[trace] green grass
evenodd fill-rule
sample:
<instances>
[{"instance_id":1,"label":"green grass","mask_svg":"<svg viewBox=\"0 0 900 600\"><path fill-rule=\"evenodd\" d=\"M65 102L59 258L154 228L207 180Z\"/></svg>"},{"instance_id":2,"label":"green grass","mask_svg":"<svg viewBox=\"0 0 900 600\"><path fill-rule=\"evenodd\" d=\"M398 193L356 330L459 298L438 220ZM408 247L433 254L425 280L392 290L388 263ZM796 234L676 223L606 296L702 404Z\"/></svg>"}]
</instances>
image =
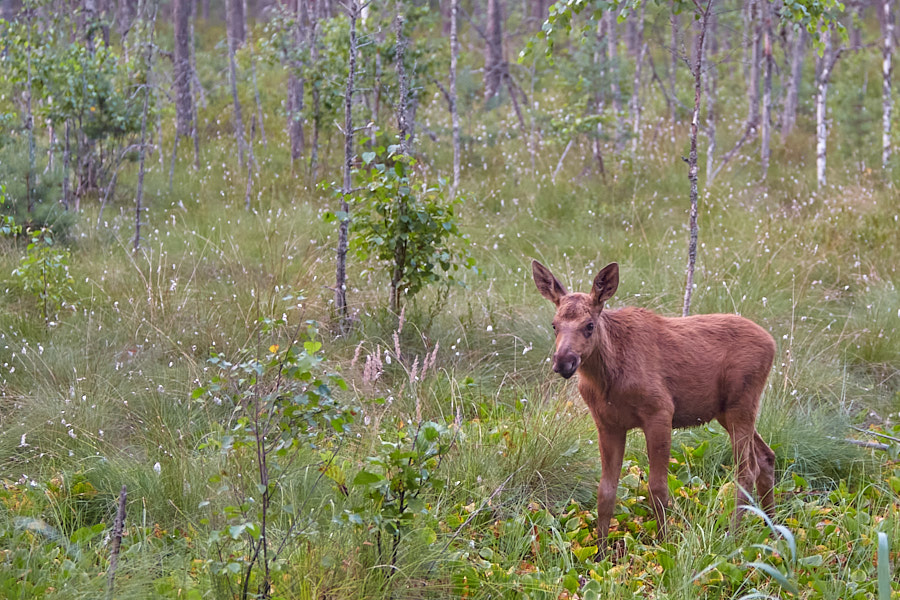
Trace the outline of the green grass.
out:
<instances>
[{"instance_id":1,"label":"green grass","mask_svg":"<svg viewBox=\"0 0 900 600\"><path fill-rule=\"evenodd\" d=\"M686 127L679 123L672 143L661 97L647 98L645 140L636 156L607 154L607 182L595 174L588 142L575 143L554 185L549 177L567 140L542 138L532 172L531 157L510 106L466 113L461 223L481 272L464 275L465 286L427 290L407 304L402 331L387 306L387 277L381 265L351 262L349 295L355 326L346 334L334 327L333 290L336 229L321 218L335 200L291 171L281 105L282 70L259 64L269 146L254 149L261 166L249 212L243 209L246 174L236 169L228 95L218 79L225 62L211 47L219 31L205 31L200 73L211 100L203 112L203 168L196 174L183 153L169 193L167 168L150 156L142 249L132 254L134 167L120 175L120 197L99 216L96 204L88 201L70 229L75 298L56 326L44 327L35 302L10 275L24 251L16 242L1 240L0 272L5 280L0 321L0 595L13 598L94 598L105 592L109 531L121 485L128 487L128 517L115 597L231 598L227 579L213 571L223 549L240 557L242 546L215 544L210 533L226 523L220 511L241 499L218 479L223 472L253 478L252 460L218 454L205 445L235 426L234 406L191 398L217 372L206 360L214 352L238 361L287 343L299 323L316 320L328 370L340 372L349 385L338 397L358 412L343 442L328 441L295 457L278 488L277 504L304 508L303 524L287 544L274 589L283 598L571 597L739 598L756 593L784 596L778 578L747 565L764 561L797 585L803 598L867 598L875 596L877 533L885 532L892 553L900 547L900 468L884 454L845 443L855 425L894 426L900 411L897 208L891 177L860 167L877 164L876 130L847 118L861 103L879 115L874 85L859 99L865 70L875 82L875 62L861 62L835 79L828 189L815 192L809 106L804 106L798 132L774 146L769 179L761 183L751 148L710 186L701 180L700 243L693 312L740 312L768 329L779 343L776 363L763 399L758 429L777 455L777 518L796 542L796 560L788 560L785 535L751 514L737 532L728 530L735 497L730 443L719 425L675 432L670 473L672 496L668 540L657 540L647 496L643 434L630 433L612 532L619 559L595 562L594 506L600 470L595 427L572 382L562 382L550 370L552 306L535 291L529 265L533 257L550 267L570 290L587 290L598 269L619 261L623 280L611 306L639 305L670 316L681 312L687 239ZM455 427L454 445L431 474L433 480L389 570L375 550L378 526L363 510L364 492L350 483L387 434L387 423L414 427L418 416ZM447 118L439 99L420 108L439 141L421 135L416 144L427 177L448 175ZM338 131L323 131L322 180L338 179ZM720 83L722 108L740 95L739 70ZM291 518L281 513L270 524L273 540L286 536ZM367 358L379 356L384 370L374 381L363 373ZM559 100L553 76L545 73L544 106ZM283 318L287 325L260 334L259 320ZM739 133L722 122L720 149ZM23 518L41 521L49 530L23 528ZM479 81L463 79L470 103ZM425 375L420 367L431 352L436 362ZM168 115L162 147L172 147Z\"/></svg>"}]
</instances>

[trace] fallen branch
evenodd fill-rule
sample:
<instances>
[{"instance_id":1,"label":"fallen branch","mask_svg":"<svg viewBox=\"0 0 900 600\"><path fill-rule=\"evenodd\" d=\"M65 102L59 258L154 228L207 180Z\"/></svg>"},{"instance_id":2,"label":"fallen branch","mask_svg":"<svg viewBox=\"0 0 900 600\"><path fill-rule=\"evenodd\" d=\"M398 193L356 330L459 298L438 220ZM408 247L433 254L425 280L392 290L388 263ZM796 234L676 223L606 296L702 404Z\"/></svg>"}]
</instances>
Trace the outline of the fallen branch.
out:
<instances>
[{"instance_id":1,"label":"fallen branch","mask_svg":"<svg viewBox=\"0 0 900 600\"><path fill-rule=\"evenodd\" d=\"M842 439L829 436L829 439L842 441L854 445L870 449L886 451L890 449L889 445L877 442L868 442L866 441L847 438Z\"/></svg>"}]
</instances>

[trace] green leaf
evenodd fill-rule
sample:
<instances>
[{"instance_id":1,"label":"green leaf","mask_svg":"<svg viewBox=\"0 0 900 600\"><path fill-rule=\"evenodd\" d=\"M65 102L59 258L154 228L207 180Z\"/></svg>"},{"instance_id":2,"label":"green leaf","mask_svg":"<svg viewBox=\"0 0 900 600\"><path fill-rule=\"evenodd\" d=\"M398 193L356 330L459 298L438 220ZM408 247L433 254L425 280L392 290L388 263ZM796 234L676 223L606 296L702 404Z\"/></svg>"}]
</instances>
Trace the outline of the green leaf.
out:
<instances>
[{"instance_id":1,"label":"green leaf","mask_svg":"<svg viewBox=\"0 0 900 600\"><path fill-rule=\"evenodd\" d=\"M878 532L877 567L878 591L878 600L890 600L891 596L891 573L889 559L889 541L886 532Z\"/></svg>"},{"instance_id":2,"label":"green leaf","mask_svg":"<svg viewBox=\"0 0 900 600\"><path fill-rule=\"evenodd\" d=\"M788 578L785 574L768 564L759 562L751 562L746 566L762 571L771 577L786 591L793 594L799 594L799 590L796 584L790 580Z\"/></svg>"},{"instance_id":3,"label":"green leaf","mask_svg":"<svg viewBox=\"0 0 900 600\"><path fill-rule=\"evenodd\" d=\"M353 485L362 485L362 486L374 484L384 480L384 477L378 474L363 470L357 473L353 480Z\"/></svg>"}]
</instances>

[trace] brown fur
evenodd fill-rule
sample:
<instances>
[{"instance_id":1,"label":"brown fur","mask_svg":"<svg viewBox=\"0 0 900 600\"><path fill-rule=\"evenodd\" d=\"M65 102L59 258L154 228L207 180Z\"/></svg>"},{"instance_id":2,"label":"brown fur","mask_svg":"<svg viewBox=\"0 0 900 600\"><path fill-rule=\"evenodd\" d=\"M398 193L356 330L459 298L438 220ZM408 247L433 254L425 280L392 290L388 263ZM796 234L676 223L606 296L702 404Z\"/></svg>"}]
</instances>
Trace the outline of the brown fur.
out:
<instances>
[{"instance_id":1,"label":"brown fur","mask_svg":"<svg viewBox=\"0 0 900 600\"><path fill-rule=\"evenodd\" d=\"M590 294L569 293L545 266L533 261L533 275L540 293L558 306L554 322L557 337L552 369L566 378L579 373L578 388L598 428L602 473L598 491L598 547L604 549L623 460L626 431L637 427L643 430L647 441L651 501L661 534L665 532L665 507L668 502L667 472L673 427L697 426L716 419L730 435L735 460L738 487L734 526L739 522L746 497L755 484L763 508L771 515L774 508L774 453L754 429L760 400L775 355L775 343L771 335L754 322L736 315L717 314L668 319L641 308L630 307L609 311L603 310L605 302L615 293L618 285L618 264L610 264L598 273Z\"/></svg>"}]
</instances>

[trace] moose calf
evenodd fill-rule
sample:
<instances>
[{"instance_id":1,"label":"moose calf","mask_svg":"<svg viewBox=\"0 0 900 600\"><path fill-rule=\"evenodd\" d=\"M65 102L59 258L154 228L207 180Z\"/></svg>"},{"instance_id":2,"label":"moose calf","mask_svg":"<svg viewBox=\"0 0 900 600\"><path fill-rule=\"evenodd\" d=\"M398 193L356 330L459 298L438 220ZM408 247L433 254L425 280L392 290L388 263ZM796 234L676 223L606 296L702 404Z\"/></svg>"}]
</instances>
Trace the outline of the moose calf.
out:
<instances>
[{"instance_id":1,"label":"moose calf","mask_svg":"<svg viewBox=\"0 0 900 600\"><path fill-rule=\"evenodd\" d=\"M649 488L651 502L661 535L665 529L665 507L668 501L667 474L673 428L697 426L715 419L728 431L732 445L738 485L733 525L739 523L745 498L741 490L751 491L754 483L762 506L771 516L774 506L774 453L754 429L761 395L773 362L776 347L772 336L755 323L736 315L716 314L674 318L666 318L644 309L632 307L604 311L604 303L618 290L618 264L609 264L596 275L590 294L569 293L545 266L534 260L533 276L539 292L558 307L552 324L557 336L551 369L567 379L578 372L578 388L598 428L602 470L598 493L598 544L601 554L605 548L621 470L627 430L640 427L645 433L649 462Z\"/></svg>"}]
</instances>

